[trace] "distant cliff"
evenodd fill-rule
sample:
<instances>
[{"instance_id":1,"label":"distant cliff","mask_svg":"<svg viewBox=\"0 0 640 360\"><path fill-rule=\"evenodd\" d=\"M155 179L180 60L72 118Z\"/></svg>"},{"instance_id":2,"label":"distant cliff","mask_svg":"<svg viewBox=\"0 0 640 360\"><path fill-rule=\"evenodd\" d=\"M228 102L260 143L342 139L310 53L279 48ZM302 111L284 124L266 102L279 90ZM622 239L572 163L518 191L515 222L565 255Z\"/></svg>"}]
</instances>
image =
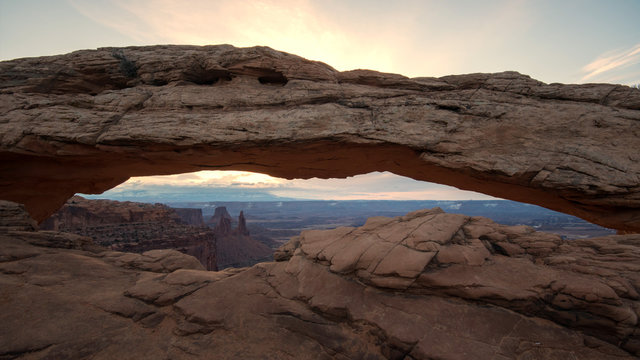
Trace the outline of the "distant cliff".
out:
<instances>
[{"instance_id":1,"label":"distant cliff","mask_svg":"<svg viewBox=\"0 0 640 360\"><path fill-rule=\"evenodd\" d=\"M91 237L97 243L113 250L141 253L145 251L157 249L174 249L197 258L207 270L216 270L216 244L214 232L205 226L200 209L174 209L164 205L104 200L89 200L75 195L57 212L41 224L41 229L69 232Z\"/></svg>"},{"instance_id":2,"label":"distant cliff","mask_svg":"<svg viewBox=\"0 0 640 360\"><path fill-rule=\"evenodd\" d=\"M232 218L225 207L217 207L209 223L214 229L216 241L217 257L217 265L220 270L229 267L239 267L250 266L260 261L271 260L273 250L264 244L252 238L247 227L243 211L239 213L237 229L232 227Z\"/></svg>"},{"instance_id":3,"label":"distant cliff","mask_svg":"<svg viewBox=\"0 0 640 360\"><path fill-rule=\"evenodd\" d=\"M139 223L163 221L167 221L173 223L182 223L180 216L172 209L166 206L159 204L154 204L130 202L123 202L108 200L89 200L79 196L74 196L58 211L41 224L41 229L65 231L102 225L126 223Z\"/></svg>"},{"instance_id":4,"label":"distant cliff","mask_svg":"<svg viewBox=\"0 0 640 360\"><path fill-rule=\"evenodd\" d=\"M201 209L193 208L172 208L180 218L184 224L198 226L205 226L203 215Z\"/></svg>"}]
</instances>

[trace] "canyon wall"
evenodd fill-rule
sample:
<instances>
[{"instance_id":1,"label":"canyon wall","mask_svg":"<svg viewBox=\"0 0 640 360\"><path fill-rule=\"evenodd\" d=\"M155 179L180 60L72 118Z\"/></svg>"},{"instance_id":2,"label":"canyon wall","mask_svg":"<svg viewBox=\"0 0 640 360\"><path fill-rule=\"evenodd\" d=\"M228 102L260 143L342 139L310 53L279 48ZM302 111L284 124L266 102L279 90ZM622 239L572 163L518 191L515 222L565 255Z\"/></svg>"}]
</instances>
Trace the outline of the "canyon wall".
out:
<instances>
[{"instance_id":1,"label":"canyon wall","mask_svg":"<svg viewBox=\"0 0 640 360\"><path fill-rule=\"evenodd\" d=\"M114 250L140 253L156 249L174 249L197 258L207 270L217 270L216 249L216 240L213 231L202 224L198 226L187 224L184 220L185 215L188 221L201 222L202 216L200 209L183 209L182 216L174 209L161 204L151 204L131 202L123 202L107 200L89 200L75 195L59 210L43 222L39 227L43 230L63 231L89 237L98 244Z\"/></svg>"},{"instance_id":2,"label":"canyon wall","mask_svg":"<svg viewBox=\"0 0 640 360\"><path fill-rule=\"evenodd\" d=\"M625 231L640 231L640 90L623 86L604 84L565 85L545 84L515 72L413 78L364 70L339 72L327 65L263 47L245 48L222 46L159 46L97 49L57 56L19 59L0 63L0 198L23 203L35 219L42 222L76 192L99 193L135 176L167 174L212 169L249 170L286 178L337 177L387 170L397 174L538 205L577 216L600 225Z\"/></svg>"},{"instance_id":3,"label":"canyon wall","mask_svg":"<svg viewBox=\"0 0 640 360\"><path fill-rule=\"evenodd\" d=\"M196 226L205 226L203 215L201 209L189 208L172 208L173 211L180 217L181 221L185 224Z\"/></svg>"},{"instance_id":4,"label":"canyon wall","mask_svg":"<svg viewBox=\"0 0 640 360\"><path fill-rule=\"evenodd\" d=\"M250 266L262 261L272 261L273 249L252 238L247 228L243 212L239 214L237 227L233 228L230 216L225 207L218 207L215 214L209 221L209 227L205 226L201 209L188 209L172 208L162 204L154 204L105 200L89 200L75 195L59 210L40 224L40 229L72 233L92 238L96 244L107 247L112 250L139 253L156 249L174 249L197 258L207 270L216 270L231 267L241 267Z\"/></svg>"}]
</instances>

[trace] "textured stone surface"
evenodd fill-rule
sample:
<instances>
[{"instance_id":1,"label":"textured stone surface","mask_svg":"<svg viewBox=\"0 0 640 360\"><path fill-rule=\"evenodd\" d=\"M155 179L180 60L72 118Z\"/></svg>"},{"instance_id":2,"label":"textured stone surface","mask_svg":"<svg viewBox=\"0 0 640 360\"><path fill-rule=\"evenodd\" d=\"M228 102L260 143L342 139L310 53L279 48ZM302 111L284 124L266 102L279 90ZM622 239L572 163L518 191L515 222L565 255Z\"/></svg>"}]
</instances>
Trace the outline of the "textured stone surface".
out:
<instances>
[{"instance_id":1,"label":"textured stone surface","mask_svg":"<svg viewBox=\"0 0 640 360\"><path fill-rule=\"evenodd\" d=\"M40 229L47 230L62 231L91 237L96 243L116 251L142 253L150 250L165 249L174 249L197 258L207 270L217 270L216 249L216 241L213 230L203 225L201 209L176 209L160 204L152 204L132 202L123 202L108 200L89 200L75 195L66 202L64 206L41 224ZM187 225L192 222L198 226ZM184 210L181 214L175 210Z\"/></svg>"},{"instance_id":2,"label":"textured stone surface","mask_svg":"<svg viewBox=\"0 0 640 360\"><path fill-rule=\"evenodd\" d=\"M436 208L393 219L373 218L364 227L305 232L284 247L279 262L257 264L250 268L205 272L195 258L173 251L157 250L142 254L117 253L92 245L89 239L65 233L8 230L0 232L0 298L3 310L0 314L0 358L40 359L65 358L119 359L126 358L178 359L413 359L631 359L640 354L638 339L638 301L640 254L637 235L612 236L600 239L565 242L554 235L535 233L530 228L500 226L486 219L444 213ZM394 263L397 251L417 254L401 254L411 262ZM423 229L441 229L431 237ZM446 253L452 246L461 251Z\"/></svg>"},{"instance_id":3,"label":"textured stone surface","mask_svg":"<svg viewBox=\"0 0 640 360\"><path fill-rule=\"evenodd\" d=\"M180 217L183 223L190 225L197 226L205 226L204 217L203 219L202 209L190 208L172 208Z\"/></svg>"},{"instance_id":4,"label":"textured stone surface","mask_svg":"<svg viewBox=\"0 0 640 360\"><path fill-rule=\"evenodd\" d=\"M25 210L24 206L13 202L0 200L0 214L3 214L0 218L0 231L15 230L23 230L27 231L34 230L38 228L36 223Z\"/></svg>"},{"instance_id":5,"label":"textured stone surface","mask_svg":"<svg viewBox=\"0 0 640 360\"><path fill-rule=\"evenodd\" d=\"M338 177L383 170L418 179L447 184L562 211L608 227L633 231L640 230L640 109L640 90L609 84L562 85L545 84L514 72L409 79L403 76L363 70L338 72L327 65L261 47L240 49L225 45L204 47L160 46L80 51L61 56L21 59L0 63L0 198L21 202L40 221L60 207L74 192L99 193L133 176L174 173L210 169L250 170L287 178Z\"/></svg>"},{"instance_id":6,"label":"textured stone surface","mask_svg":"<svg viewBox=\"0 0 640 360\"><path fill-rule=\"evenodd\" d=\"M398 218L372 218L361 228L341 228L323 231L306 231L275 254L279 260L291 259L290 263L309 261L326 265L331 272L372 286L411 293L453 297L497 306L523 314L547 319L623 347L640 355L640 329L638 319L640 315L640 235L611 236L591 239L564 241L559 235L537 232L527 226L505 226L497 224L486 218L444 213L440 208L414 212Z\"/></svg>"}]
</instances>

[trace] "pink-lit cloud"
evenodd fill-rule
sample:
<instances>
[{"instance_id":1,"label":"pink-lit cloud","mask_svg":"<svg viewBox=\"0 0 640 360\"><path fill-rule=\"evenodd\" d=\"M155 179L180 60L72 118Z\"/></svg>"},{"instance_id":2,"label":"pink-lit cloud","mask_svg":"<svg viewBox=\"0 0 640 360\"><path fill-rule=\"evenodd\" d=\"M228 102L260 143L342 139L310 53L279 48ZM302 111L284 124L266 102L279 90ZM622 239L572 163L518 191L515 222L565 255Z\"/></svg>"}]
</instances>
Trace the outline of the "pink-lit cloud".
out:
<instances>
[{"instance_id":1,"label":"pink-lit cloud","mask_svg":"<svg viewBox=\"0 0 640 360\"><path fill-rule=\"evenodd\" d=\"M146 196L156 191L164 192L187 193L202 191L230 189L261 192L284 198L324 200L489 200L494 198L486 195L473 192L460 190L453 187L415 180L386 172L376 172L354 176L344 179L296 179L290 180L277 178L262 174L238 171L201 171L196 173L133 178L110 191L105 195L127 193L133 191L144 191Z\"/></svg>"},{"instance_id":2,"label":"pink-lit cloud","mask_svg":"<svg viewBox=\"0 0 640 360\"><path fill-rule=\"evenodd\" d=\"M95 21L129 36L141 44L169 43L202 45L227 43L237 46L249 46L264 45L327 63L343 70L364 67L390 70L397 53L387 47L390 42L400 43L410 35L410 30L372 19L368 19L377 23L375 41L371 41L371 33L361 32L350 23L337 23L332 15L320 10L311 0L266 0L246 1L228 0L214 1L202 0L180 1L158 0L114 0L108 3L70 0L72 5L81 13Z\"/></svg>"},{"instance_id":3,"label":"pink-lit cloud","mask_svg":"<svg viewBox=\"0 0 640 360\"><path fill-rule=\"evenodd\" d=\"M532 25L531 4L522 0L505 1L479 6L466 6L435 1L369 2L364 4L338 1L288 0L221 0L217 1L201 0L180 1L164 0L133 0L91 1L69 0L76 10L94 21L130 37L140 44L174 43L199 45L228 43L237 46L263 45L326 63L341 71L362 68L413 76L440 76L460 72L515 70L504 68L495 58L495 50Z\"/></svg>"},{"instance_id":4,"label":"pink-lit cloud","mask_svg":"<svg viewBox=\"0 0 640 360\"><path fill-rule=\"evenodd\" d=\"M582 68L583 75L581 79L582 82L595 80L607 82L633 79L634 74L636 76L635 80L639 80L637 71L633 73L626 73L621 75L618 71L626 70L630 67L640 65L640 43L629 48L612 51L603 54L593 61Z\"/></svg>"}]
</instances>

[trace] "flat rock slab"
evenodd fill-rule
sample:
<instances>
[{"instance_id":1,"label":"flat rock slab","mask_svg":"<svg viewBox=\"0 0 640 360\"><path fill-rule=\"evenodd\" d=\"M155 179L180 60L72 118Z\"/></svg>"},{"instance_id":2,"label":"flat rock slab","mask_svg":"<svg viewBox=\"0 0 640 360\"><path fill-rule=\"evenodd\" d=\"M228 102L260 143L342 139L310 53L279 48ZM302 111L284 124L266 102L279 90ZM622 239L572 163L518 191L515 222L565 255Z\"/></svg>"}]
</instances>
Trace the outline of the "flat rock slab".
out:
<instances>
[{"instance_id":1,"label":"flat rock slab","mask_svg":"<svg viewBox=\"0 0 640 360\"><path fill-rule=\"evenodd\" d=\"M440 208L421 210L396 218L373 218L360 228L341 228L325 231L307 230L276 252L276 259L289 259L288 271L294 275L309 267L308 262L326 265L330 272L377 288L414 294L445 296L498 306L523 314L547 319L616 344L633 352L640 351L640 330L639 326L640 290L640 235L611 236L584 240L564 240L558 235L534 231L532 227L499 225L486 218L444 213ZM305 278L300 280L307 287L319 281ZM292 264L306 264L297 268Z\"/></svg>"},{"instance_id":2,"label":"flat rock slab","mask_svg":"<svg viewBox=\"0 0 640 360\"><path fill-rule=\"evenodd\" d=\"M640 354L637 314L640 283L638 235L630 235L566 242L555 235L538 233L529 228L500 226L487 219L448 214L434 208L393 219L376 218L361 228L304 233L281 251L280 262L262 263L249 268L207 273L194 257L171 251L130 254L113 252L91 245L87 238L61 233L11 230L0 232L0 324L0 358L39 359L64 358L120 359L125 358L182 359L519 359L633 359ZM409 233L423 226L435 226L441 221L443 230L434 237L413 237L412 246L392 233ZM363 252L370 253L368 261L353 260L349 266L331 267L339 249L357 258ZM493 248L498 242L522 249L512 256ZM461 256L439 256L447 247L462 247ZM407 265L395 258L397 252L415 251ZM426 243L434 243L427 251L419 249ZM307 235L315 245L306 248ZM371 233L382 234L373 242ZM375 247L380 242L390 246Z\"/></svg>"}]
</instances>

